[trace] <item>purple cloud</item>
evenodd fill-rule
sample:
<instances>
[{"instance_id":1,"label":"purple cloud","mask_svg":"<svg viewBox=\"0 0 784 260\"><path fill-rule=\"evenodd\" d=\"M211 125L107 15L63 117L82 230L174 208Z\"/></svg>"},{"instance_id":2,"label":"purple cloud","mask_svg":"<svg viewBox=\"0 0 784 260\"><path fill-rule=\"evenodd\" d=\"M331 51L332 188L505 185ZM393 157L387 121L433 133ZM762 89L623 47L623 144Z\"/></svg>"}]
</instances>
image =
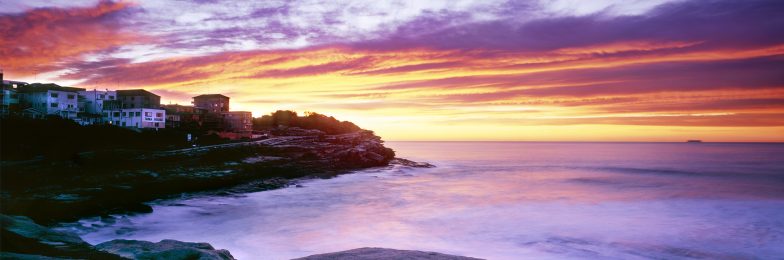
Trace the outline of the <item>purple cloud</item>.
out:
<instances>
[{"instance_id":1,"label":"purple cloud","mask_svg":"<svg viewBox=\"0 0 784 260\"><path fill-rule=\"evenodd\" d=\"M579 16L544 18L531 21L521 21L517 17L452 26L455 22L465 18L465 13L431 13L400 27L390 35L371 41L354 43L356 47L375 49L401 49L419 47L428 47L442 49L485 49L527 51L549 51L564 48L580 47L626 41L666 41L703 42L703 48L739 48L778 45L784 43L784 34L774 33L784 27L784 2L775 0L752 0L744 1L722 0L710 1L686 1L664 4L643 15L610 17L602 14Z\"/></svg>"}]
</instances>

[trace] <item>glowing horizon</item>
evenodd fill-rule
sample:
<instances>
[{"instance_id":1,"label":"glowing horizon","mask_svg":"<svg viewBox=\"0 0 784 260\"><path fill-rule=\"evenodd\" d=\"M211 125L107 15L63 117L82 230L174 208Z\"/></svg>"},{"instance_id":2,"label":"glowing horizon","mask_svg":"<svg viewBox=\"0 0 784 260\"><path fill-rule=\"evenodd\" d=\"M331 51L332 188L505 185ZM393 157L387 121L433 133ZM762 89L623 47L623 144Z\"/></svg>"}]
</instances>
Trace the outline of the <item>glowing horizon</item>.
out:
<instances>
[{"instance_id":1,"label":"glowing horizon","mask_svg":"<svg viewBox=\"0 0 784 260\"><path fill-rule=\"evenodd\" d=\"M190 104L190 97L213 92L230 96L232 110L247 110L258 116L282 109L319 112L373 130L386 140L549 141L681 141L686 140L784 142L784 35L777 31L784 27L784 3L777 1L613 1L593 2L564 0L419 2L393 1L373 4L353 3L316 3L304 0L258 3L238 3L215 0L195 0L165 3L144 0L80 2L24 1L0 3L0 65L8 80L55 83L92 89L144 88L162 96L162 103Z\"/></svg>"}]
</instances>

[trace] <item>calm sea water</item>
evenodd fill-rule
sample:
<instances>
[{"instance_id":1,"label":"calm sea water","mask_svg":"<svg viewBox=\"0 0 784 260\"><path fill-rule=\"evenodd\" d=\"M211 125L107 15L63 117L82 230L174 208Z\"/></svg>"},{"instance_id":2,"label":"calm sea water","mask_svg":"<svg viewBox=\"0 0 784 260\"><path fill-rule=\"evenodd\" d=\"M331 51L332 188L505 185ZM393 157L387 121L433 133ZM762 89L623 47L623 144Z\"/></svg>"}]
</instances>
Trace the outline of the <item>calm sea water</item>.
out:
<instances>
[{"instance_id":1,"label":"calm sea water","mask_svg":"<svg viewBox=\"0 0 784 260\"><path fill-rule=\"evenodd\" d=\"M248 194L236 197L202 197L154 202L154 213L132 216L119 216L112 220L84 219L77 228L88 242L97 243L119 238L157 241L163 239L208 242L218 248L224 248L240 259L284 259L364 247L380 247L430 251L492 259L684 259L695 258L718 259L784 259L784 144L596 143L438 142L389 142L400 157L434 163L438 168L420 169L400 167L367 170L327 180L306 181L301 188L290 188Z\"/></svg>"}]
</instances>

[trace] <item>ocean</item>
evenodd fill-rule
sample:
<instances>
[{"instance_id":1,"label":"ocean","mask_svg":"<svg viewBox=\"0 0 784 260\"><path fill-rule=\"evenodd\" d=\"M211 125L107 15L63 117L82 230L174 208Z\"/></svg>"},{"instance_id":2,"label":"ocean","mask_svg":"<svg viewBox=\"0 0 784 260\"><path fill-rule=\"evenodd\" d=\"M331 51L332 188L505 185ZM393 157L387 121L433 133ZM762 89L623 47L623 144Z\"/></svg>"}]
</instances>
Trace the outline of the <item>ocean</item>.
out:
<instances>
[{"instance_id":1,"label":"ocean","mask_svg":"<svg viewBox=\"0 0 784 260\"><path fill-rule=\"evenodd\" d=\"M153 213L86 219L63 228L76 230L87 241L94 244L118 238L157 241L164 239L211 243L215 248L228 249L237 259L286 259L363 247L377 247L430 251L490 259L784 259L784 144L718 143L577 143L555 142L387 142L400 157L435 164L436 168L415 168L396 166L364 170L334 178L302 181L301 186L232 196L194 196L152 202Z\"/></svg>"}]
</instances>

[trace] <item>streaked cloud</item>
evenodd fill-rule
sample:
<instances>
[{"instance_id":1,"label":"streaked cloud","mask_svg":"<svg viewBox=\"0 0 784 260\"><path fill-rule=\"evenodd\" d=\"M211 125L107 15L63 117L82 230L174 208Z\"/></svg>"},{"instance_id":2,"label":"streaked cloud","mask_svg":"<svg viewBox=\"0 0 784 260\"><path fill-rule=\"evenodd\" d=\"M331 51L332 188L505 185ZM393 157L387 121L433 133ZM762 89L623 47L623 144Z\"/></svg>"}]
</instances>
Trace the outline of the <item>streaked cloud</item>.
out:
<instances>
[{"instance_id":1,"label":"streaked cloud","mask_svg":"<svg viewBox=\"0 0 784 260\"><path fill-rule=\"evenodd\" d=\"M191 95L218 91L232 96L233 108L253 111L257 116L279 109L322 112L357 122L391 139L631 140L677 140L695 138L726 140L784 141L784 106L784 36L777 31L784 27L784 5L779 1L754 0L666 1L408 1L362 2L272 1L254 3L217 1L178 1L98 2L90 6L41 7L0 15L0 31L17 34L15 43L0 48L0 53L16 56L2 64L6 74L24 79L39 69L55 74L49 79L91 88L150 88L169 102L188 103ZM69 31L59 23L81 34L44 41L36 36ZM39 49L55 41L57 46L47 51L26 51ZM79 39L85 44L67 44L71 39ZM498 132L483 137L478 131ZM174 16L167 10L185 10ZM38 16L51 18L28 20Z\"/></svg>"},{"instance_id":2,"label":"streaked cloud","mask_svg":"<svg viewBox=\"0 0 784 260\"><path fill-rule=\"evenodd\" d=\"M18 14L8 14L0 15L0 46L1 65L13 76L24 76L39 72L44 72L61 69L60 63L82 59L87 55L110 51L118 46L148 40L145 36L126 29L124 19L134 11L133 5L125 2L111 2L105 1L91 7L80 7L67 9L51 8L39 8Z\"/></svg>"}]
</instances>

